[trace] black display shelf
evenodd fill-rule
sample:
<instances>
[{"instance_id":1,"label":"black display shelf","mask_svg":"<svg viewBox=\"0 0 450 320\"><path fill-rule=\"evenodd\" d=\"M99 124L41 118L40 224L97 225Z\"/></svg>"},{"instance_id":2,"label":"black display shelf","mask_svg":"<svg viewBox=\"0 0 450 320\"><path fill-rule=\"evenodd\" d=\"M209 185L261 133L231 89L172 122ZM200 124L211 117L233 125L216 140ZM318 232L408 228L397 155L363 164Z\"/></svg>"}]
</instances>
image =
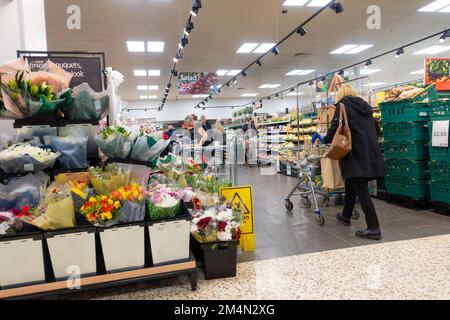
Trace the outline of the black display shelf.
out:
<instances>
[{"instance_id":1,"label":"black display shelf","mask_svg":"<svg viewBox=\"0 0 450 320\"><path fill-rule=\"evenodd\" d=\"M55 117L30 117L32 118L20 119L15 120L13 125L15 129L16 129L28 126L41 126L60 127L64 127L70 125L78 125L89 124L95 126L99 124L99 120L79 120L59 119Z\"/></svg>"}]
</instances>

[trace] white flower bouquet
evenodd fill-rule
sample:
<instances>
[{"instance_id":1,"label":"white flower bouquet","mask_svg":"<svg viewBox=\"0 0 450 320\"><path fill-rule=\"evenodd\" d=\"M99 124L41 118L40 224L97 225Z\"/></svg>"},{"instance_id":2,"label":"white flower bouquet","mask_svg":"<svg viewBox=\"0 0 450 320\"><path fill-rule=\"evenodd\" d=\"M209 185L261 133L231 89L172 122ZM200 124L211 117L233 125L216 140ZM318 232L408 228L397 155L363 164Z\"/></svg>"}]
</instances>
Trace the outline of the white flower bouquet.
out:
<instances>
[{"instance_id":1,"label":"white flower bouquet","mask_svg":"<svg viewBox=\"0 0 450 320\"><path fill-rule=\"evenodd\" d=\"M131 131L124 127L116 126L111 126L113 127L108 127L102 130L100 134L96 135L95 140L98 146L105 156L109 158L117 158L126 159L130 156L137 134Z\"/></svg>"},{"instance_id":2,"label":"white flower bouquet","mask_svg":"<svg viewBox=\"0 0 450 320\"><path fill-rule=\"evenodd\" d=\"M61 154L58 152L53 152L49 149L45 149L33 146L27 143L16 144L0 152L0 168L7 173L33 172L42 170L53 167L56 160Z\"/></svg>"}]
</instances>

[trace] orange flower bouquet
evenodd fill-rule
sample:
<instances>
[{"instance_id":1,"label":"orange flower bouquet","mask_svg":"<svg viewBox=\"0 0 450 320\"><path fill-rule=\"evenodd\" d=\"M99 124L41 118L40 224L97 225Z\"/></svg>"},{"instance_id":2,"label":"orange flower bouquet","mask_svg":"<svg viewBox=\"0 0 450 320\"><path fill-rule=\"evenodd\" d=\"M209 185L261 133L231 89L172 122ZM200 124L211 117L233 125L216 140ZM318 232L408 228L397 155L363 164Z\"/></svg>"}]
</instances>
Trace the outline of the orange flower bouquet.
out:
<instances>
[{"instance_id":1,"label":"orange flower bouquet","mask_svg":"<svg viewBox=\"0 0 450 320\"><path fill-rule=\"evenodd\" d=\"M90 197L86 203L81 207L80 211L90 223L97 226L106 227L111 226L117 224L121 213L121 205L120 201L116 200L109 196L96 196L94 197Z\"/></svg>"},{"instance_id":2,"label":"orange flower bouquet","mask_svg":"<svg viewBox=\"0 0 450 320\"><path fill-rule=\"evenodd\" d=\"M122 207L121 214L119 220L120 223L125 223L142 222L145 218L145 190L142 186L132 183L128 185L113 191L112 190L112 194L113 199L121 202Z\"/></svg>"}]
</instances>

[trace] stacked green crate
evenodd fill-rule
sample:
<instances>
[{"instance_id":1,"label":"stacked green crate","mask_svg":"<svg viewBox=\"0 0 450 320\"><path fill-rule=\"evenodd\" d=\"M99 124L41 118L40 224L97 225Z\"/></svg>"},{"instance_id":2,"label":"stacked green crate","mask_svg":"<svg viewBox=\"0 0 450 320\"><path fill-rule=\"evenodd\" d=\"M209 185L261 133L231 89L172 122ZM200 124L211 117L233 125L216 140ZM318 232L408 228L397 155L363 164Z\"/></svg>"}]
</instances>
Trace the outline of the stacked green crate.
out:
<instances>
[{"instance_id":1,"label":"stacked green crate","mask_svg":"<svg viewBox=\"0 0 450 320\"><path fill-rule=\"evenodd\" d=\"M433 147L430 142L430 171L431 179L430 183L431 195L431 199L434 201L450 204L450 152L448 147ZM430 129L430 137L432 140L433 125L433 121L443 121L450 120L450 99L440 99L433 102L429 125Z\"/></svg>"},{"instance_id":2,"label":"stacked green crate","mask_svg":"<svg viewBox=\"0 0 450 320\"><path fill-rule=\"evenodd\" d=\"M430 198L429 177L429 146L430 142L429 133L429 118L432 108L432 101L436 98L437 94L433 87L429 87L424 93L414 99L386 102L380 104L382 115L384 143L384 152L387 172L386 183L387 194L405 196L414 199L421 200Z\"/></svg>"}]
</instances>

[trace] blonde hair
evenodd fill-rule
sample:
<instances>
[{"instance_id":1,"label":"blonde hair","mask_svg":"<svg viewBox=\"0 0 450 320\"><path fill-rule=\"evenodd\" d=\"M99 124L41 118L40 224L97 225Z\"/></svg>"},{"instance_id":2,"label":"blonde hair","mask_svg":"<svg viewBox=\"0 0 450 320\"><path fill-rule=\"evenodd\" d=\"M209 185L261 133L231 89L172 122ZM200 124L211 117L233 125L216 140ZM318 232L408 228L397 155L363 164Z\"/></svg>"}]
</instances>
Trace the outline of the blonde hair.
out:
<instances>
[{"instance_id":1,"label":"blonde hair","mask_svg":"<svg viewBox=\"0 0 450 320\"><path fill-rule=\"evenodd\" d=\"M360 96L355 87L349 84L345 83L339 85L339 88L336 94L336 102L337 102L341 101L344 97L348 96L355 97L360 97Z\"/></svg>"}]
</instances>

